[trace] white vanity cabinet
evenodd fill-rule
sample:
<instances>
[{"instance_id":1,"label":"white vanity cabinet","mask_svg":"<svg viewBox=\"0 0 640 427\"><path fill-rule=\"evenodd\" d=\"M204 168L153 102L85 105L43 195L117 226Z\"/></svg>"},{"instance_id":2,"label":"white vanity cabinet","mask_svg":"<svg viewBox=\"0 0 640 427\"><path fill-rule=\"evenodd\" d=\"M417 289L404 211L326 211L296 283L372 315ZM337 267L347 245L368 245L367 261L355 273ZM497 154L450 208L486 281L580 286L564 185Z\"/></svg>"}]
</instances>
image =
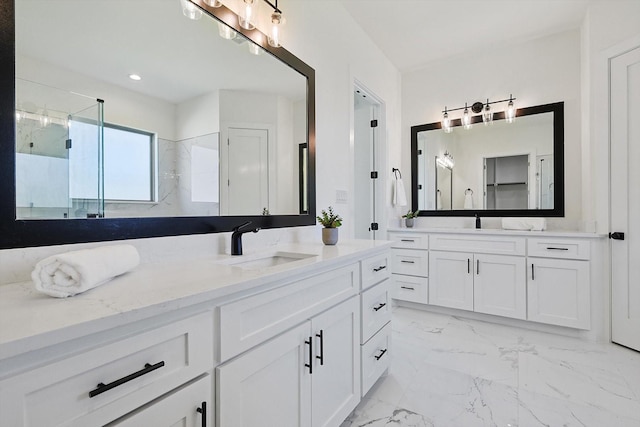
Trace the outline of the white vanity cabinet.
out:
<instances>
[{"instance_id":1,"label":"white vanity cabinet","mask_svg":"<svg viewBox=\"0 0 640 427\"><path fill-rule=\"evenodd\" d=\"M358 297L355 296L342 303L222 365L217 368L219 427L290 426L337 426L344 420L360 400L360 355L359 340L360 314Z\"/></svg>"},{"instance_id":2,"label":"white vanity cabinet","mask_svg":"<svg viewBox=\"0 0 640 427\"><path fill-rule=\"evenodd\" d=\"M529 239L527 264L528 268L528 319L540 322L581 329L590 329L590 316L590 247L589 242L566 238L537 238Z\"/></svg>"}]
</instances>

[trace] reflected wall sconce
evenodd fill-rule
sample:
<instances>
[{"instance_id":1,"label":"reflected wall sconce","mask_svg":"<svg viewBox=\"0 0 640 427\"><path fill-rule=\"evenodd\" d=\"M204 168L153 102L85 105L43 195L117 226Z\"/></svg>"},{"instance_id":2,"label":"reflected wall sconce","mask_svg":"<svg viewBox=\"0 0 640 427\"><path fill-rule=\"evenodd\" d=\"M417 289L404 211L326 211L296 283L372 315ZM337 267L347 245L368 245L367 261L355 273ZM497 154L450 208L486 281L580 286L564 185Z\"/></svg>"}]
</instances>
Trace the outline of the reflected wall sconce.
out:
<instances>
[{"instance_id":1,"label":"reflected wall sconce","mask_svg":"<svg viewBox=\"0 0 640 427\"><path fill-rule=\"evenodd\" d=\"M478 102L474 102L470 108L466 102L464 107L449 109L446 106L443 111L442 128L446 134L452 132L454 124L453 123L454 119L449 118L449 112L455 111L464 110L461 118L460 119L460 125L465 129L470 129L473 123L479 120L473 120L473 117L471 113L477 114L481 113L483 122L486 126L493 122L494 114L491 109L490 105L507 102L508 103L504 111L504 118L507 123L513 123L516 116L516 111L513 100L517 99L510 95L509 99L505 99L491 102L487 99L486 103Z\"/></svg>"},{"instance_id":2,"label":"reflected wall sconce","mask_svg":"<svg viewBox=\"0 0 640 427\"><path fill-rule=\"evenodd\" d=\"M445 151L444 155L441 157L437 157L436 160L437 164L442 167L451 169L454 167L455 163L453 156L447 151Z\"/></svg>"}]
</instances>

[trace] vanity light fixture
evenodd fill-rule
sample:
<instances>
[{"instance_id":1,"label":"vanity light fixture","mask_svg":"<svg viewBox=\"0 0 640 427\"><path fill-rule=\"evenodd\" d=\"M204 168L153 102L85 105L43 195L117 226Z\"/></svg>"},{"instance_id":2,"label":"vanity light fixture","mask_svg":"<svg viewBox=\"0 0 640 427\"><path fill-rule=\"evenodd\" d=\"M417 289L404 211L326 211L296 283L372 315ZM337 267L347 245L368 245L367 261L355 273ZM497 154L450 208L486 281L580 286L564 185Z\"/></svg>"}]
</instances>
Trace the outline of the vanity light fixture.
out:
<instances>
[{"instance_id":1,"label":"vanity light fixture","mask_svg":"<svg viewBox=\"0 0 640 427\"><path fill-rule=\"evenodd\" d=\"M218 30L219 36L223 38L223 39L230 40L235 39L238 33L225 24L221 22L218 22Z\"/></svg>"},{"instance_id":2,"label":"vanity light fixture","mask_svg":"<svg viewBox=\"0 0 640 427\"><path fill-rule=\"evenodd\" d=\"M239 21L239 25L243 28L247 30L252 30L255 28L253 12L253 9L255 0L244 0L244 9L242 14L238 17Z\"/></svg>"},{"instance_id":3,"label":"vanity light fixture","mask_svg":"<svg viewBox=\"0 0 640 427\"><path fill-rule=\"evenodd\" d=\"M437 164L442 167L451 169L454 167L455 163L453 156L447 151L445 151L444 155L441 157L437 157L436 160Z\"/></svg>"},{"instance_id":4,"label":"vanity light fixture","mask_svg":"<svg viewBox=\"0 0 640 427\"><path fill-rule=\"evenodd\" d=\"M254 55L259 55L262 53L263 49L257 44L249 42L248 44L249 52Z\"/></svg>"},{"instance_id":5,"label":"vanity light fixture","mask_svg":"<svg viewBox=\"0 0 640 427\"><path fill-rule=\"evenodd\" d=\"M203 16L203 12L194 4L188 0L180 0L182 8L183 15L188 18L192 20L199 20Z\"/></svg>"},{"instance_id":6,"label":"vanity light fixture","mask_svg":"<svg viewBox=\"0 0 640 427\"><path fill-rule=\"evenodd\" d=\"M447 134L452 131L453 125L448 113L453 111L464 110L459 123L466 129L470 129L474 121L471 113L481 113L483 122L487 125L492 123L494 114L491 110L490 104L494 104L508 102L504 115L506 123L512 123L515 119L517 112L513 102L516 98L510 95L509 99L505 99L496 101L489 101L488 98L486 103L478 102L474 102L471 106L471 112L469 112L469 107L466 101L464 107L449 109L446 106L443 112L442 128Z\"/></svg>"}]
</instances>

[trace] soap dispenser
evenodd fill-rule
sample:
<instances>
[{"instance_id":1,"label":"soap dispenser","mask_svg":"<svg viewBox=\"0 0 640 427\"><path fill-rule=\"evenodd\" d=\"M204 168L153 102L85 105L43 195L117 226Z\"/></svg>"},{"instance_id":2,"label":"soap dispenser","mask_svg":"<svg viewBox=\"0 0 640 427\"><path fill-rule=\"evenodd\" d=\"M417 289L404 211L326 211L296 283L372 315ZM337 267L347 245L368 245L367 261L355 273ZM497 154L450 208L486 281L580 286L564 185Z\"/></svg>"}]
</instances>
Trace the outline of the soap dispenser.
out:
<instances>
[{"instance_id":1,"label":"soap dispenser","mask_svg":"<svg viewBox=\"0 0 640 427\"><path fill-rule=\"evenodd\" d=\"M476 214L475 217L475 228L477 229L481 229L481 220L478 214Z\"/></svg>"}]
</instances>

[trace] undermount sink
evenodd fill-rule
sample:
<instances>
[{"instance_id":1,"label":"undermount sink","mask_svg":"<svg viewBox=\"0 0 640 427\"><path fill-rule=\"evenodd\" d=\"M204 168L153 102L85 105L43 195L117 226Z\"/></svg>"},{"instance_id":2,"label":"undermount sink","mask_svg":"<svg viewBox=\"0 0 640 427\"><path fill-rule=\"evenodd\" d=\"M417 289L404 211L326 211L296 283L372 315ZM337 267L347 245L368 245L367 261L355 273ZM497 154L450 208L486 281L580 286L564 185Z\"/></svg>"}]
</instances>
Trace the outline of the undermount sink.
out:
<instances>
[{"instance_id":1,"label":"undermount sink","mask_svg":"<svg viewBox=\"0 0 640 427\"><path fill-rule=\"evenodd\" d=\"M266 253L250 255L244 255L235 257L222 261L221 264L229 265L246 269L258 269L278 266L281 265L310 258L316 256L311 254L278 251L273 253Z\"/></svg>"}]
</instances>

